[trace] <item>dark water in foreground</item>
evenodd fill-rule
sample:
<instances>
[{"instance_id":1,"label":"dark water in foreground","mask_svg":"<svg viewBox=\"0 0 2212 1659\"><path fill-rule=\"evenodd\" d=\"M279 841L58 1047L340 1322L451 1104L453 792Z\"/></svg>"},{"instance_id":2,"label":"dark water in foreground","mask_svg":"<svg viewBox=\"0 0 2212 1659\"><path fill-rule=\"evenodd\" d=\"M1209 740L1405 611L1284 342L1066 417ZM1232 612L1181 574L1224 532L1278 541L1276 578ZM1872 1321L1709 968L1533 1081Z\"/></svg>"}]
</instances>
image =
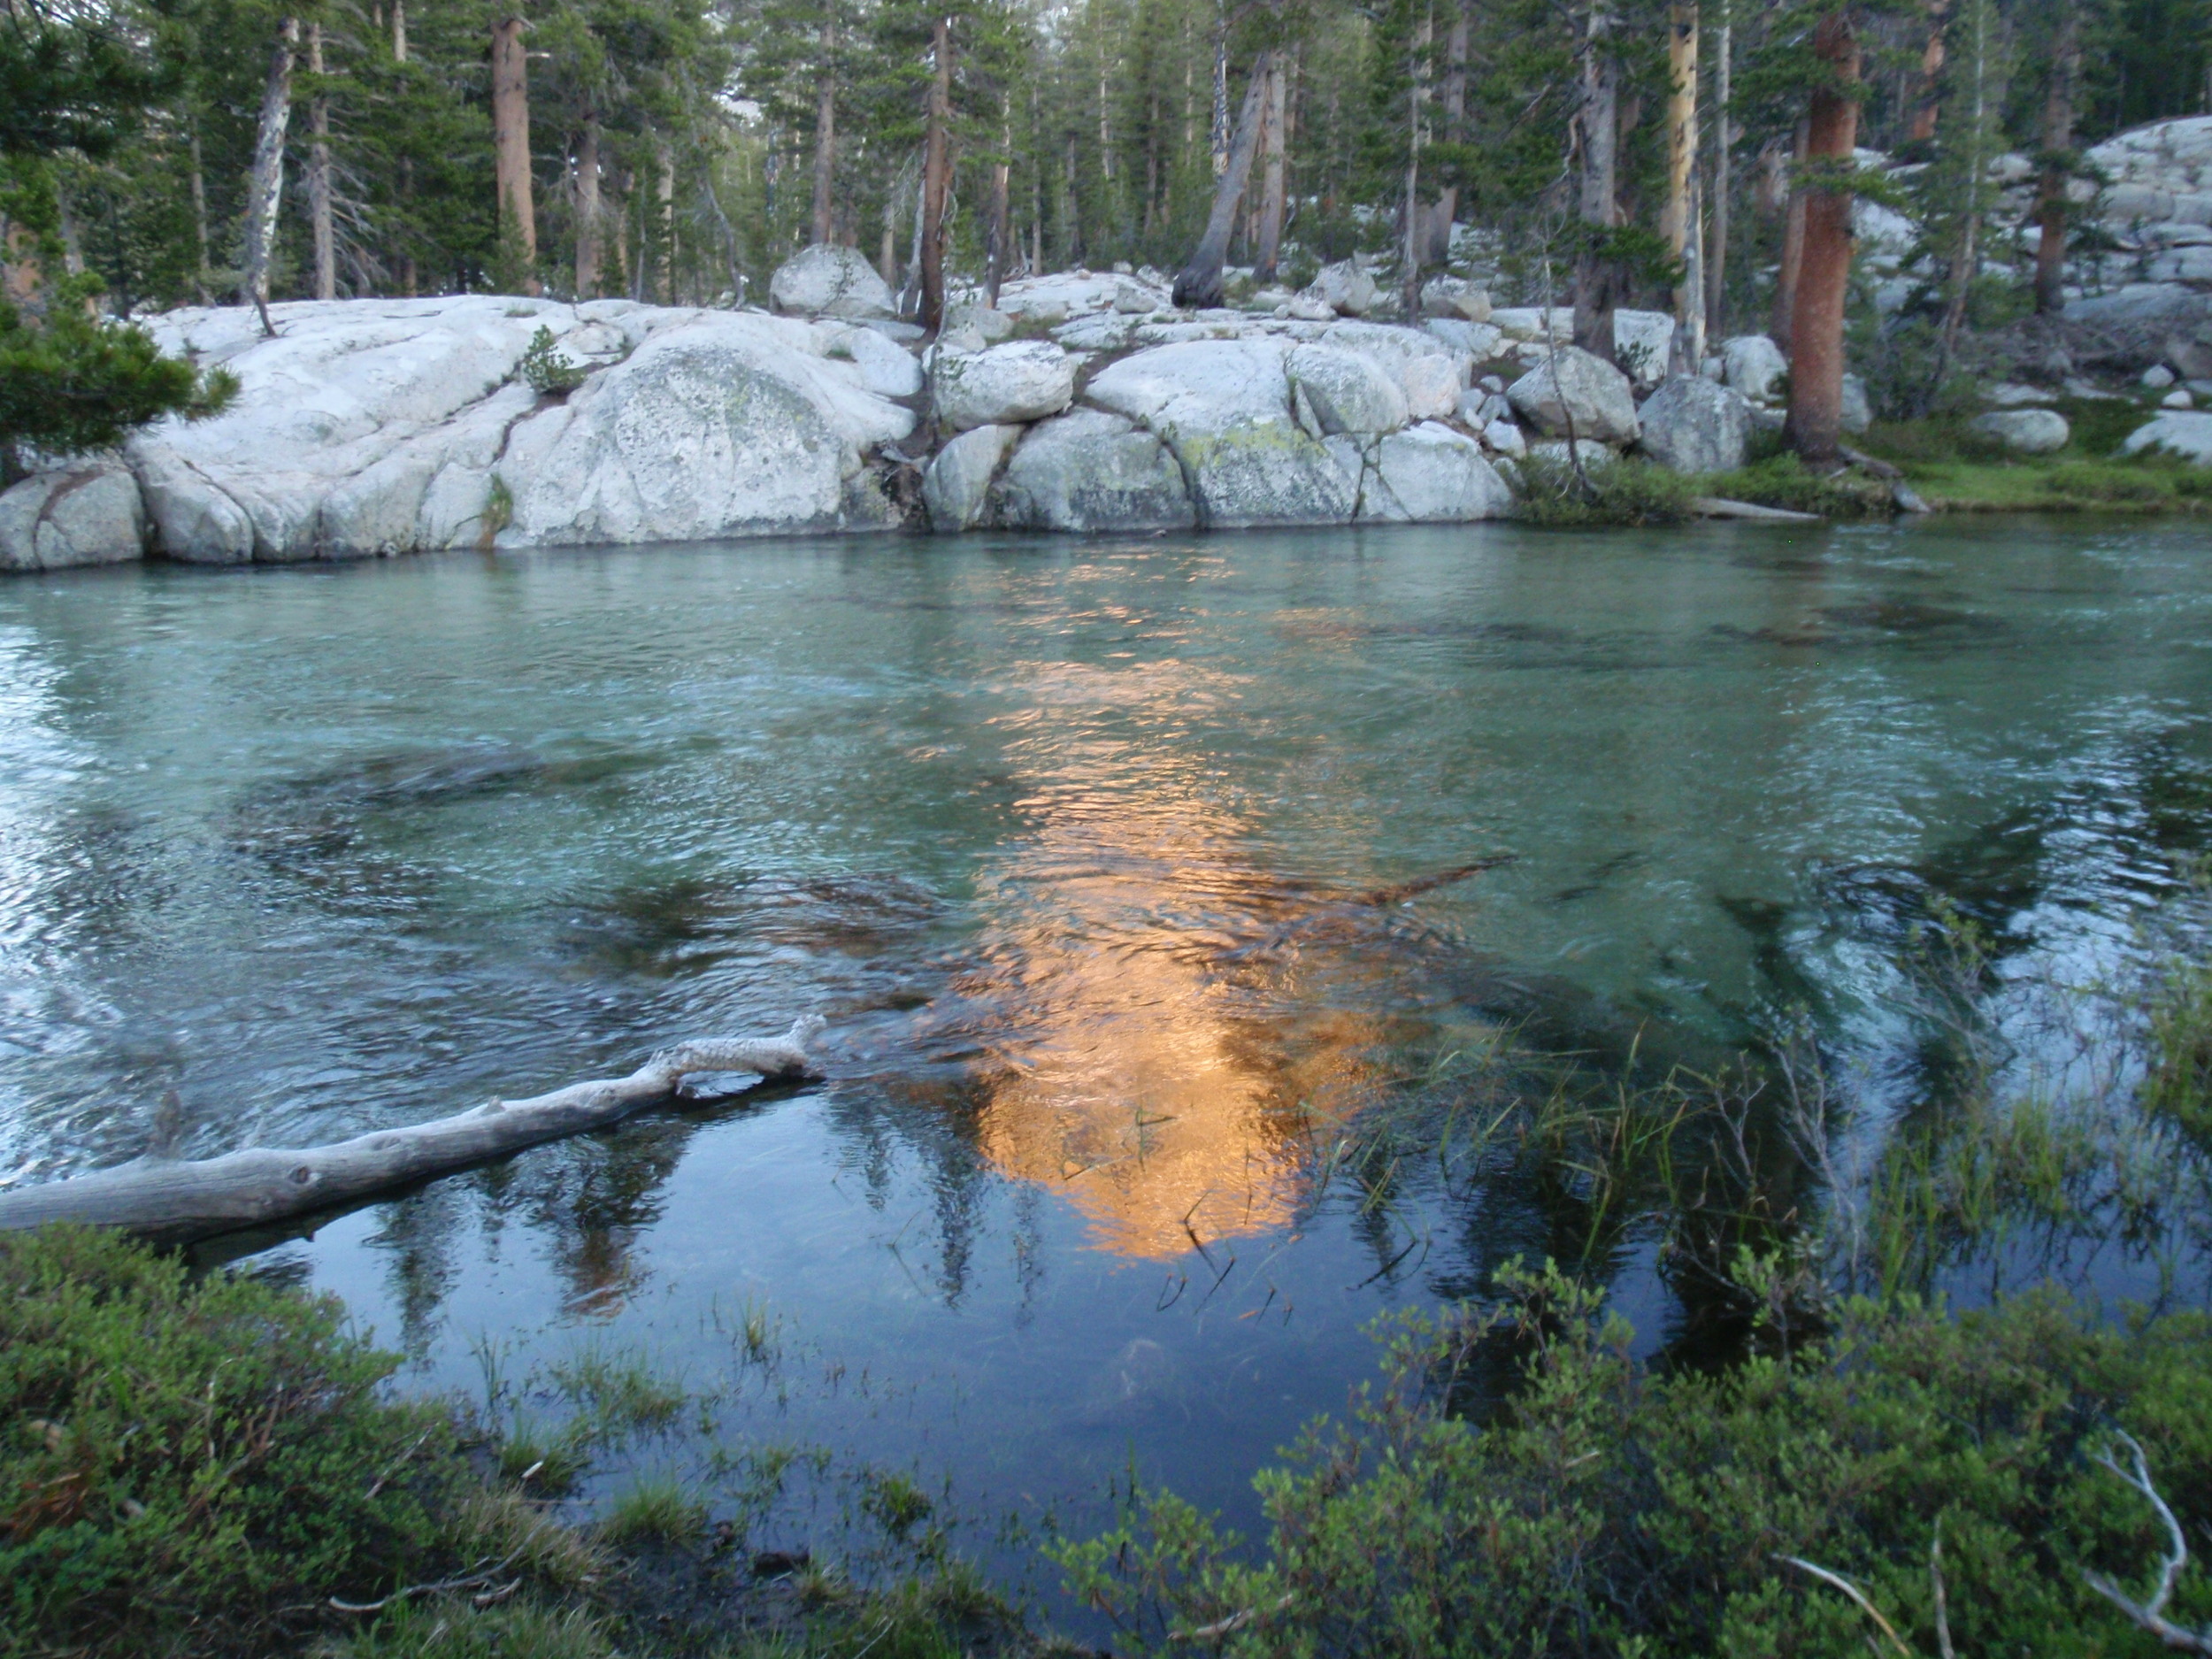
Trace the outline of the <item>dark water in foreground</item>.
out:
<instances>
[{"instance_id":1,"label":"dark water in foreground","mask_svg":"<svg viewBox=\"0 0 2212 1659\"><path fill-rule=\"evenodd\" d=\"M1249 1471L1373 1368L1365 1320L1474 1286L1496 1262L1566 1235L1573 1195L1494 1181L1449 1192L1397 1169L1347 1172L1328 1155L1335 1133L1508 1023L1561 1047L1603 1049L1627 1030L1695 1057L1741 1041L1782 1004L1809 1004L1871 1107L1911 1095L1913 1041L1896 1005L1906 910L1933 894L1984 921L2013 972L2083 976L2108 967L2202 835L2212 772L2212 562L2200 528L2024 520L1793 531L1717 528L1587 538L1495 526L1132 541L791 542L217 574L151 568L0 585L0 1179L36 1180L140 1154L316 1141L620 1070L674 1037L778 1031L801 1011L829 1018L823 1087L656 1118L342 1217L257 1260L343 1297L424 1386L477 1386L487 1351L507 1368L641 1347L720 1398L711 1416L730 1444L804 1443L943 1479L971 1513L1097 1522L1110 1480L1131 1469L1248 1517ZM1666 1340L1681 1311L1632 1239L1604 1265L1649 1345ZM1412 892L1394 889L1509 851L1517 863Z\"/></svg>"}]
</instances>

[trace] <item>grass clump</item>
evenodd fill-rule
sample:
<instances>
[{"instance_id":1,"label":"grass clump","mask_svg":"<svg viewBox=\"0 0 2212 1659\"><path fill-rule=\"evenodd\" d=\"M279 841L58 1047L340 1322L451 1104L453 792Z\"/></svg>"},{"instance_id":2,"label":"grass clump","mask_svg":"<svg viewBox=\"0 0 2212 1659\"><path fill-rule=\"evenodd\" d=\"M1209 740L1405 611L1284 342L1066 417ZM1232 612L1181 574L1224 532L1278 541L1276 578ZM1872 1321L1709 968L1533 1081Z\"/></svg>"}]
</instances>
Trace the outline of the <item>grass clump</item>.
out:
<instances>
[{"instance_id":1,"label":"grass clump","mask_svg":"<svg viewBox=\"0 0 2212 1659\"><path fill-rule=\"evenodd\" d=\"M677 1479L664 1477L648 1477L640 1479L618 1498L599 1527L600 1537L611 1543L633 1545L647 1542L680 1544L696 1538L705 1530L708 1511Z\"/></svg>"},{"instance_id":2,"label":"grass clump","mask_svg":"<svg viewBox=\"0 0 2212 1659\"><path fill-rule=\"evenodd\" d=\"M1383 1387L1363 1395L1350 1423L1310 1429L1285 1465L1259 1478L1271 1532L1256 1563L1188 1505L1164 1493L1147 1494L1112 1533L1058 1550L1073 1590L1112 1615L1141 1652L1211 1640L1242 1659L1321 1653L1387 1655L1860 1655L1878 1632L1855 1602L1785 1558L1802 1560L1852 1580L1915 1652L2149 1654L2157 1648L2085 1581L2094 1571L2139 1586L2155 1571L2163 1540L2150 1506L2096 1460L2124 1431L2142 1445L2158 1486L2193 1537L2212 1518L2212 1325L2192 1314L2117 1331L2094 1328L2065 1301L2039 1294L1956 1317L1930 1305L1852 1303L1825 1340L1709 1374L1655 1375L1629 1358L1630 1330L1589 1291L1549 1271L1502 1272L1504 1297L1492 1307L1402 1322L1390 1345ZM1517 1383L1506 1403L1480 1424L1454 1410L1470 1379L1503 1355ZM2182 1575L2170 1615L2190 1624L2212 1616L2212 1581L2194 1562ZM1946 1616L1940 1636L1931 1555L1939 1540Z\"/></svg>"},{"instance_id":3,"label":"grass clump","mask_svg":"<svg viewBox=\"0 0 2212 1659\"><path fill-rule=\"evenodd\" d=\"M1517 517L1526 523L1550 527L1645 526L1678 524L1692 517L1692 481L1681 475L1639 458L1586 460L1580 477L1567 459L1532 452L1517 463L1522 487Z\"/></svg>"},{"instance_id":4,"label":"grass clump","mask_svg":"<svg viewBox=\"0 0 2212 1659\"><path fill-rule=\"evenodd\" d=\"M190 1281L180 1263L90 1230L50 1228L0 1237L0 1655L85 1650L140 1654L273 1651L280 1609L335 1594L368 1597L440 1550L438 1519L457 1468L450 1425L440 1409L384 1402L376 1392L396 1362L344 1333L340 1305L234 1278Z\"/></svg>"},{"instance_id":5,"label":"grass clump","mask_svg":"<svg viewBox=\"0 0 2212 1659\"><path fill-rule=\"evenodd\" d=\"M397 1603L361 1633L331 1641L319 1650L318 1659L611 1659L617 1649L606 1621L580 1608L550 1609L526 1601L480 1609L468 1601L409 1601Z\"/></svg>"}]
</instances>

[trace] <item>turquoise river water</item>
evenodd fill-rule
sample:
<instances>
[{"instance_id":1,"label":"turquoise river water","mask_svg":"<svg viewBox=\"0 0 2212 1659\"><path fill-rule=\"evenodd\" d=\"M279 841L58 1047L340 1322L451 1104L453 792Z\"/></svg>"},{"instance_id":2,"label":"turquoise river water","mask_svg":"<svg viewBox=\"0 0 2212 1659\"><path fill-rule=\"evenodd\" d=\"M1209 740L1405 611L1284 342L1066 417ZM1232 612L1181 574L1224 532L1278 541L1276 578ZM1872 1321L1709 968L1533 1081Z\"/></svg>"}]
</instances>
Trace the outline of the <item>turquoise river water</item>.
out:
<instances>
[{"instance_id":1,"label":"turquoise river water","mask_svg":"<svg viewBox=\"0 0 2212 1659\"><path fill-rule=\"evenodd\" d=\"M840 1465L907 1469L972 1517L1094 1525L1130 1469L1249 1522L1249 1471L1373 1370L1372 1317L1477 1287L1496 1263L1561 1237L1563 1194L1523 1184L1343 1179L1331 1138L1481 1031L1514 1024L1559 1047L1602 1047L1629 1027L1690 1055L1719 1051L1807 1007L1878 1123L1918 1087L1900 962L1908 911L1932 896L1968 910L2001 941L2006 972L2064 976L2108 968L2200 844L2212 784L2212 549L2199 527L2027 519L1576 535L1497 526L1110 541L809 541L220 572L158 567L14 580L0 587L0 1181L35 1182L134 1156L314 1142L616 1071L680 1036L766 1033L820 1012L826 1080L660 1114L219 1254L345 1297L359 1323L405 1355L403 1386L472 1388L590 1352L649 1351L703 1393L725 1444L824 1447ZM1679 1296L1632 1236L1602 1268L1652 1350L1681 1330ZM603 1483L679 1451L641 1443ZM1513 863L1423 885L1496 854Z\"/></svg>"}]
</instances>

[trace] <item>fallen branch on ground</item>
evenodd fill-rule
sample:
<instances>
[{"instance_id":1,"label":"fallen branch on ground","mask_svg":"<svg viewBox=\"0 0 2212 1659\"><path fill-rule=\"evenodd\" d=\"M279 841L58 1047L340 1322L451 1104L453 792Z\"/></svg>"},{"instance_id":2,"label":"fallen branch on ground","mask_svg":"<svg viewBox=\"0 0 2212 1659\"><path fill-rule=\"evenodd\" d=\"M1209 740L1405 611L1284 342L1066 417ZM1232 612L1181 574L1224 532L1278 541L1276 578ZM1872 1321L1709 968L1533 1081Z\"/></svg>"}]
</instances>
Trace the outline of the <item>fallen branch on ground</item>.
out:
<instances>
[{"instance_id":1,"label":"fallen branch on ground","mask_svg":"<svg viewBox=\"0 0 2212 1659\"><path fill-rule=\"evenodd\" d=\"M781 1079L812 1074L805 1047L823 1023L810 1016L778 1039L700 1039L660 1051L626 1078L581 1082L529 1100L497 1102L425 1124L373 1132L342 1142L300 1150L250 1149L199 1162L142 1159L119 1167L0 1194L0 1230L65 1222L117 1228L163 1242L185 1242L329 1207L549 1141L602 1127L672 1097L684 1076L741 1071Z\"/></svg>"},{"instance_id":2,"label":"fallen branch on ground","mask_svg":"<svg viewBox=\"0 0 2212 1659\"><path fill-rule=\"evenodd\" d=\"M2113 1603L2134 1623L2171 1649L2202 1655L2212 1655L2212 1629L2193 1631L2169 1621L2162 1613L2188 1555L2185 1537L2177 1517L2149 1478L2145 1455L2139 1444L2124 1432L2116 1432L2116 1438L2129 1452L2132 1469L2123 1469L2108 1450L2098 1452L2093 1458L2147 1500L2156 1514L2169 1541L2168 1552L2162 1561L2157 1588L2147 1602L2135 1602L2108 1576L2085 1572L2086 1585Z\"/></svg>"}]
</instances>

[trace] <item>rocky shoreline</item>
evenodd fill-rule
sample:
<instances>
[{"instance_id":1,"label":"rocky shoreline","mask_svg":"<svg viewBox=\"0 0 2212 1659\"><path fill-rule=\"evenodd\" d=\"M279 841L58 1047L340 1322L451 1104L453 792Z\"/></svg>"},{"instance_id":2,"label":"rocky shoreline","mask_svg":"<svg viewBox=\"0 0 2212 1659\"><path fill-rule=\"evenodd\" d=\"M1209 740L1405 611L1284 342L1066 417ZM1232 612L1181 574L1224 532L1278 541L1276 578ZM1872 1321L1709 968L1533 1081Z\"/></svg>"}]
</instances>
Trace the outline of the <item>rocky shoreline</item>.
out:
<instances>
[{"instance_id":1,"label":"rocky shoreline","mask_svg":"<svg viewBox=\"0 0 2212 1659\"><path fill-rule=\"evenodd\" d=\"M1673 320L1660 312L1617 312L1617 367L1571 346L1564 308L1496 309L1466 280L1433 279L1417 326L1367 320L1382 296L1357 260L1325 268L1305 290L1260 289L1236 309L1178 311L1156 272L1061 273L1007 283L995 310L963 293L938 341L926 346L874 270L852 249L810 248L774 274L769 310L706 310L488 296L277 303L272 338L247 308L181 309L145 322L163 349L233 372L242 388L232 408L205 422L162 421L110 455L56 458L0 495L0 570L42 570L155 557L211 565L369 557L463 548L497 549L698 541L768 534L990 529L1077 534L1485 519L1509 514L1531 452L1602 464L1630 451L1686 474L1740 467L1755 430L1779 426L1787 362L1763 335L1723 341L1695 373L1672 375ZM2162 188L2212 177L2212 118L2191 118L2111 140L2118 177L2103 216L2133 263L2097 256L2113 286L2070 303L2070 319L2145 335L2126 350L2177 385L2165 411L2127 441L2212 465L2212 414L2183 406L2212 370L2209 228L2212 196ZM2067 442L2065 424L2039 391L1999 385L1977 427L2018 453L2045 453ZM1897 231L1863 203L1861 249L1877 273ZM1846 426L1867 424L1864 388L1847 382Z\"/></svg>"},{"instance_id":2,"label":"rocky shoreline","mask_svg":"<svg viewBox=\"0 0 2212 1659\"><path fill-rule=\"evenodd\" d=\"M238 377L237 402L215 419L161 422L109 456L76 458L33 475L0 497L0 566L42 570L149 557L216 565L367 557L452 549L611 545L757 535L985 527L1071 533L1486 519L1511 511L1513 462L1569 431L1609 455L1635 444L1708 467L1735 464L1763 401L1713 381L1665 392L1647 437L1628 375L1542 333L1565 333L1565 312L1438 316L1417 328L1271 309L1179 313L1142 277L1075 273L1009 285L995 311L970 303L933 346L888 316L889 295L816 294L808 316L486 296L278 304L273 339L241 308L180 310L148 323L164 348ZM533 388L525 359L541 329L581 382L571 390ZM1669 319L1623 311L1620 332L1632 362L1663 357ZM849 250L824 248L807 257L881 284ZM1780 362L1770 348L1741 357L1770 391Z\"/></svg>"}]
</instances>

